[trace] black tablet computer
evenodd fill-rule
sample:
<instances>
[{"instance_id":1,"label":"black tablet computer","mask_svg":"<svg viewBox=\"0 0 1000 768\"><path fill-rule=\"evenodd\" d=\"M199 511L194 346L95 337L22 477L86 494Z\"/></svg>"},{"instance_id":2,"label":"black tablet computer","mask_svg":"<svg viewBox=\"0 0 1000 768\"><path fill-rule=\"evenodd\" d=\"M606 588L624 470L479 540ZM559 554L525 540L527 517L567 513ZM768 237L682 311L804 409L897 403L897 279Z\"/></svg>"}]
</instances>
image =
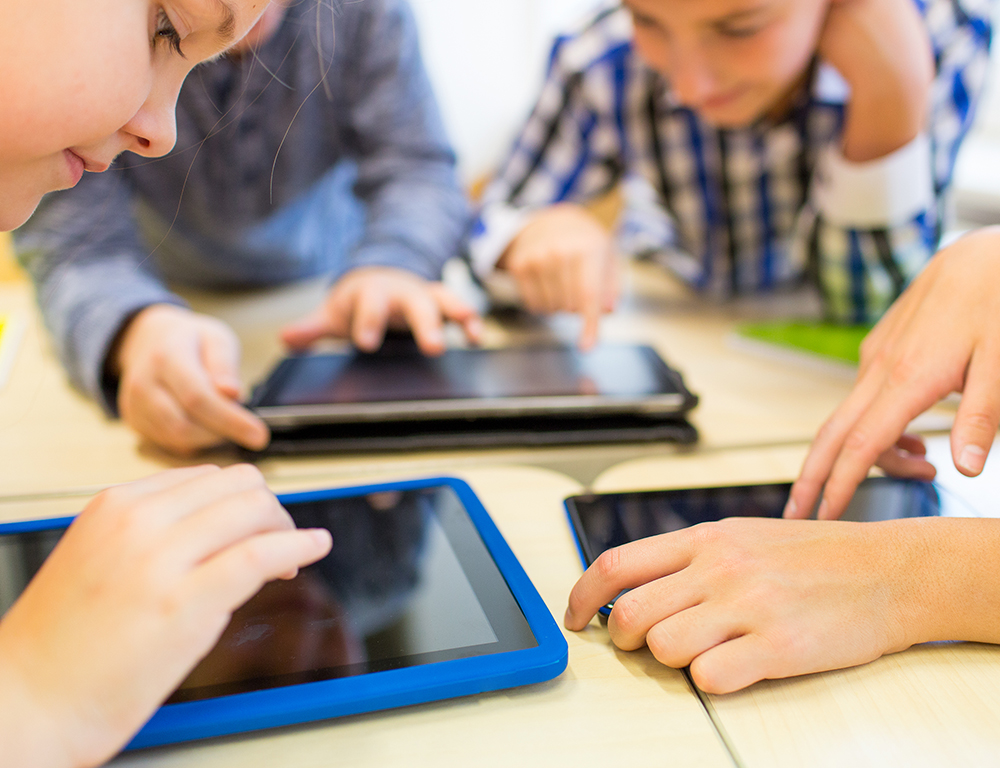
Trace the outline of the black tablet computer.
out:
<instances>
[{"instance_id":1,"label":"black tablet computer","mask_svg":"<svg viewBox=\"0 0 1000 768\"><path fill-rule=\"evenodd\" d=\"M324 527L332 532L333 549L326 558L301 570L295 580L271 582L236 613L217 644L130 743L131 748L165 744L389 708L548 680L560 674L567 664L567 644L558 626L472 490L459 479L434 479L287 495L279 498L300 527ZM0 611L6 611L55 545L70 519L0 525Z\"/></svg>"},{"instance_id":2,"label":"black tablet computer","mask_svg":"<svg viewBox=\"0 0 1000 768\"><path fill-rule=\"evenodd\" d=\"M653 491L582 495L566 499L565 507L584 568L589 567L604 551L639 539L671 532L702 523L733 517L781 517L791 489L791 483L691 488ZM963 502L933 483L873 476L862 483L841 519L865 522L946 514L956 516L975 515ZM606 616L610 610L608 605L600 611Z\"/></svg>"},{"instance_id":3,"label":"black tablet computer","mask_svg":"<svg viewBox=\"0 0 1000 768\"><path fill-rule=\"evenodd\" d=\"M680 375L668 366L650 346L602 345L587 353L565 346L544 346L491 349L452 349L435 358L423 356L412 342L386 343L378 353L311 354L285 358L255 391L248 405L272 428L284 429L323 424L417 421L447 421L495 418L598 416L680 417L696 405L697 398L686 388Z\"/></svg>"}]
</instances>

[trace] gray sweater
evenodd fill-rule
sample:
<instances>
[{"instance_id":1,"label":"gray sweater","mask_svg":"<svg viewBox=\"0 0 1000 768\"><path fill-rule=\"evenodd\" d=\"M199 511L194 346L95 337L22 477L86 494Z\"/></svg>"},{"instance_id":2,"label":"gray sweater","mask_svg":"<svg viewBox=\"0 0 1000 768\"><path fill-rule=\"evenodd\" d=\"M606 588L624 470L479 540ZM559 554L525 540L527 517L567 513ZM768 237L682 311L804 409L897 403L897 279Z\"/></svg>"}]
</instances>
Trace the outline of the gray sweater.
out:
<instances>
[{"instance_id":1,"label":"gray sweater","mask_svg":"<svg viewBox=\"0 0 1000 768\"><path fill-rule=\"evenodd\" d=\"M114 414L117 384L105 376L106 357L118 333L134 314L153 303L183 303L164 282L219 289L269 285L325 274L332 280L351 268L374 265L401 267L433 280L439 277L444 262L457 252L468 221L467 204L455 178L455 163L421 59L414 20L403 0L370 0L330 3L305 0L290 5L280 28L256 55L222 59L195 69L184 84L177 106L178 144L166 158L153 160L126 153L105 174L88 174L75 189L47 196L33 218L15 234L16 249L36 284L40 305L62 360L73 382ZM303 217L311 218L315 232L298 224Z\"/></svg>"}]
</instances>

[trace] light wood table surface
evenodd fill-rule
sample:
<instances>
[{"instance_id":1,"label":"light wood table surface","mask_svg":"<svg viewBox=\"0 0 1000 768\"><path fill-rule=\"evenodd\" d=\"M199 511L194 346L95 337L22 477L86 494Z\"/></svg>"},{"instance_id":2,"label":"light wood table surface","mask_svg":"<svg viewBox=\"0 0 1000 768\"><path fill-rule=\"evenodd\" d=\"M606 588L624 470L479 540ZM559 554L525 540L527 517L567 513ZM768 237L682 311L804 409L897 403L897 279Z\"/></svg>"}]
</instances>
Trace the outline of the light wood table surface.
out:
<instances>
[{"instance_id":1,"label":"light wood table surface","mask_svg":"<svg viewBox=\"0 0 1000 768\"><path fill-rule=\"evenodd\" d=\"M737 765L747 768L820 767L950 766L955 765L999 766L1000 758L1000 647L967 643L921 645L860 667L784 680L761 682L741 692L724 696L701 696L732 752ZM631 460L609 470L596 480L593 488L601 493L689 486L791 481L798 472L807 445L713 452L705 455ZM991 458L981 478L967 479L951 467L947 437L930 439L928 455L939 469L939 482L949 491L976 505L982 516L1000 516L1000 460Z\"/></svg>"}]
</instances>

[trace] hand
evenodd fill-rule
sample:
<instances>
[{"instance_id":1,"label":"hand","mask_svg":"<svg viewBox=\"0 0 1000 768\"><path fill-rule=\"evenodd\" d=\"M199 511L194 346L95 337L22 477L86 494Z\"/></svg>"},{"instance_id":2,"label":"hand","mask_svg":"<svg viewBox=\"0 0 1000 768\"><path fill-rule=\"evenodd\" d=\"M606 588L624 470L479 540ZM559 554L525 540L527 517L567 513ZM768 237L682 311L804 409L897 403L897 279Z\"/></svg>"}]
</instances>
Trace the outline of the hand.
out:
<instances>
[{"instance_id":1,"label":"hand","mask_svg":"<svg viewBox=\"0 0 1000 768\"><path fill-rule=\"evenodd\" d=\"M98 765L119 750L216 642L234 611L269 581L322 558L332 546L328 531L298 531L252 466L225 468L201 467L176 470L103 492L84 509L0 624L0 708L5 714L0 726L5 761L12 765L55 766Z\"/></svg>"},{"instance_id":2,"label":"hand","mask_svg":"<svg viewBox=\"0 0 1000 768\"><path fill-rule=\"evenodd\" d=\"M837 69L851 87L843 140L843 157L854 162L864 162L885 156L909 143L925 128L930 102L930 91L934 76L933 50L924 21L912 0L832 0L818 46L821 57Z\"/></svg>"},{"instance_id":3,"label":"hand","mask_svg":"<svg viewBox=\"0 0 1000 768\"><path fill-rule=\"evenodd\" d=\"M460 299L442 283L428 281L406 270L389 267L361 267L348 272L331 289L323 306L310 315L283 329L281 338L292 349L304 349L323 337L349 338L360 349L371 353L380 347L388 328L409 328L422 352L428 355L439 355L445 351L443 322L452 321L460 324L470 342L478 344L482 331L482 322L475 310Z\"/></svg>"},{"instance_id":4,"label":"hand","mask_svg":"<svg viewBox=\"0 0 1000 768\"><path fill-rule=\"evenodd\" d=\"M127 326L111 359L113 372L120 377L118 404L122 418L141 435L176 454L187 455L229 440L250 449L261 450L269 441L269 430L263 422L239 403L242 386L239 376L239 342L231 329L219 320L170 305L153 305L139 312Z\"/></svg>"},{"instance_id":5,"label":"hand","mask_svg":"<svg viewBox=\"0 0 1000 768\"><path fill-rule=\"evenodd\" d=\"M600 315L613 311L619 292L619 264L610 236L597 220L578 205L561 204L543 210L536 214L514 239L496 266L512 273L527 308L535 313L572 312L582 314L584 323L579 340L579 347L585 350L593 347L597 340Z\"/></svg>"},{"instance_id":6,"label":"hand","mask_svg":"<svg viewBox=\"0 0 1000 768\"><path fill-rule=\"evenodd\" d=\"M901 434L912 419L955 390L963 395L951 433L952 456L957 469L969 477L981 473L1000 421L1000 229L990 228L968 235L935 257L862 343L858 380L849 396L823 426L812 446L790 496L785 517L807 517L822 492L819 518L840 517L857 487L876 462L895 475L932 479L935 469L923 458L922 444Z\"/></svg>"},{"instance_id":7,"label":"hand","mask_svg":"<svg viewBox=\"0 0 1000 768\"><path fill-rule=\"evenodd\" d=\"M675 668L689 667L697 687L710 693L728 693L760 681L858 665L915 643L924 616L916 580L924 576L920 562L933 537L925 521L895 521L888 523L855 523L733 518L639 541L603 553L572 588L565 620L566 629L581 631L600 608L625 589L632 589L617 600L607 623L612 641L625 651L647 645L658 661Z\"/></svg>"}]
</instances>

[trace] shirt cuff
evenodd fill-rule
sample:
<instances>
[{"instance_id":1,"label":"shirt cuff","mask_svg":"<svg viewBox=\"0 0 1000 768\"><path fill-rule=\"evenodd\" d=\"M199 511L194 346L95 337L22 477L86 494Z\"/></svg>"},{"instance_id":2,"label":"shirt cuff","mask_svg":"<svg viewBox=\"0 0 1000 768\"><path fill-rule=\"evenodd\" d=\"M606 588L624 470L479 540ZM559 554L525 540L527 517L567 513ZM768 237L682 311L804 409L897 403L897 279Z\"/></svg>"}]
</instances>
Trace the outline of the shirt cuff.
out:
<instances>
[{"instance_id":1,"label":"shirt cuff","mask_svg":"<svg viewBox=\"0 0 1000 768\"><path fill-rule=\"evenodd\" d=\"M474 226L469 245L470 263L473 273L481 280L485 280L494 270L502 255L533 214L535 210L528 208L518 208L504 204L496 204L483 208Z\"/></svg>"},{"instance_id":2,"label":"shirt cuff","mask_svg":"<svg viewBox=\"0 0 1000 768\"><path fill-rule=\"evenodd\" d=\"M886 228L909 221L933 205L934 195L931 171L932 161L930 143L926 135L921 134L908 144L884 157L871 161L859 163L850 162L843 157L839 146L830 145L823 150L819 160L812 190L812 199L819 213L831 225L853 229L871 229Z\"/></svg>"}]
</instances>

